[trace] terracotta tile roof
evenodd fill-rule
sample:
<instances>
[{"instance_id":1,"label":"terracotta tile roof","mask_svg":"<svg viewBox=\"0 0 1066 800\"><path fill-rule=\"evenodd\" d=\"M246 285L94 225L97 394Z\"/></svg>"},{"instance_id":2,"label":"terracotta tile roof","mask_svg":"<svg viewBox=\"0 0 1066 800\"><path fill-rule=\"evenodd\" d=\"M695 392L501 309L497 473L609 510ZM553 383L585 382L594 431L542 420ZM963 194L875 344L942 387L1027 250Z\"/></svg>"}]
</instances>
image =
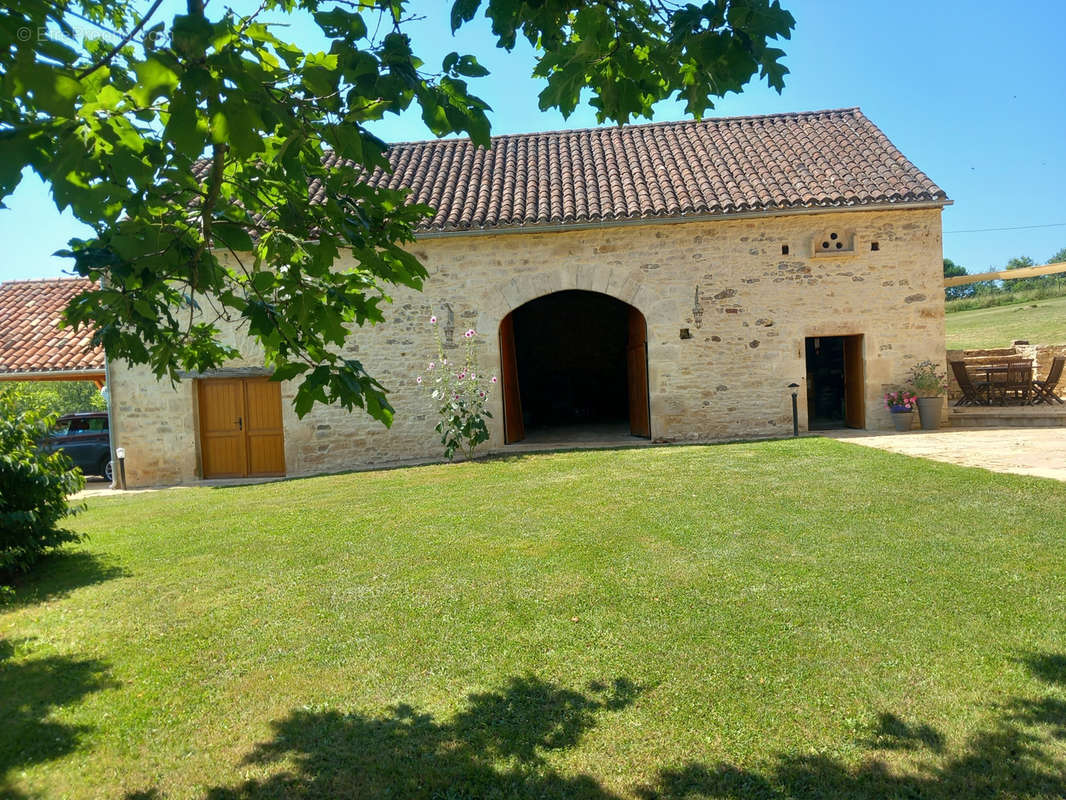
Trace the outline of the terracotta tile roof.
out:
<instances>
[{"instance_id":1,"label":"terracotta tile roof","mask_svg":"<svg viewBox=\"0 0 1066 800\"><path fill-rule=\"evenodd\" d=\"M858 108L495 136L490 149L476 148L469 139L448 139L392 144L389 149L392 174L379 170L370 177L371 185L412 189L411 201L427 204L438 212L419 227L422 232L448 232L604 223L621 220L662 219L915 203L948 203L947 194L909 161ZM315 181L310 185L311 202L324 200L322 183ZM197 180L204 180L210 163L206 159L193 166Z\"/></svg>"},{"instance_id":2,"label":"terracotta tile roof","mask_svg":"<svg viewBox=\"0 0 1066 800\"><path fill-rule=\"evenodd\" d=\"M947 201L946 193L910 162L858 108L550 132L493 137L490 150L477 148L466 138L396 144L390 147L391 175L379 171L372 176L373 184L411 188L414 200L438 209L436 215L423 226L422 231L454 231L778 211L792 209L848 208L872 205ZM321 186L312 186L312 199L321 199Z\"/></svg>"},{"instance_id":3,"label":"terracotta tile roof","mask_svg":"<svg viewBox=\"0 0 1066 800\"><path fill-rule=\"evenodd\" d=\"M85 371L101 373L104 368L104 357L101 347L89 348L92 332L83 328L78 331L57 328L60 314L72 297L92 287L91 281L79 278L9 281L0 285L0 373Z\"/></svg>"}]
</instances>

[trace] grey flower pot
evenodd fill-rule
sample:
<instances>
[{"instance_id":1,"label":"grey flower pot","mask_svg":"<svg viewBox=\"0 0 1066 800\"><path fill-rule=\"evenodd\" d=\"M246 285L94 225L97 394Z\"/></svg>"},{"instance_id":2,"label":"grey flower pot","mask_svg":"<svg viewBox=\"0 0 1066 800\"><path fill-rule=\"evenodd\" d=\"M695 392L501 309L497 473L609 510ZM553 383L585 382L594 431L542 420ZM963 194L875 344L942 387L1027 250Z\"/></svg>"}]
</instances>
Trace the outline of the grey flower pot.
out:
<instances>
[{"instance_id":1,"label":"grey flower pot","mask_svg":"<svg viewBox=\"0 0 1066 800\"><path fill-rule=\"evenodd\" d=\"M938 429L940 425L943 403L941 397L919 397L917 401L921 426L923 430L934 430Z\"/></svg>"},{"instance_id":2,"label":"grey flower pot","mask_svg":"<svg viewBox=\"0 0 1066 800\"><path fill-rule=\"evenodd\" d=\"M912 426L912 411L904 411L902 412L892 412L890 415L894 424L896 432L902 432L909 431Z\"/></svg>"}]
</instances>

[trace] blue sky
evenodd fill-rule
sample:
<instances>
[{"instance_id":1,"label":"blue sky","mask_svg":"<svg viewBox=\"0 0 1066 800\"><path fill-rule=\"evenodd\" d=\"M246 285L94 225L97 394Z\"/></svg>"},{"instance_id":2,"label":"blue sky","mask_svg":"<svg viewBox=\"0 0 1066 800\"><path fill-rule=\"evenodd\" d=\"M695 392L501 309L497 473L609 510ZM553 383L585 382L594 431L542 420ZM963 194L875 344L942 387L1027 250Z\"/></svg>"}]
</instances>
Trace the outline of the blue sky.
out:
<instances>
[{"instance_id":1,"label":"blue sky","mask_svg":"<svg viewBox=\"0 0 1066 800\"><path fill-rule=\"evenodd\" d=\"M1066 99L1059 35L1066 25L1066 2L1029 0L1014 4L952 0L877 2L862 0L782 0L798 21L792 40L783 44L790 73L782 96L758 83L720 102L713 114L725 116L860 106L888 137L955 200L944 212L944 254L974 272L997 268L1012 256L1027 255L1041 263L1066 244ZM592 109L581 107L569 118L536 110L541 84L528 77L534 60L531 49L523 43L511 54L495 49L487 24L476 22L453 38L448 29L446 0L429 0L413 5L426 19L410 28L418 52L433 66L450 50L476 53L493 75L473 82L471 88L492 106L493 133L511 133L595 125ZM68 262L49 255L85 231L68 215L59 215L43 185L31 175L0 211L0 237L6 256L0 263L0 280L60 275ZM416 113L384 120L373 131L389 141L429 138ZM311 47L316 40L314 25L289 17L290 36ZM680 105L665 103L658 106L655 120L684 119ZM166 0L172 14L185 3ZM252 4L237 0L232 6L241 10Z\"/></svg>"}]
</instances>

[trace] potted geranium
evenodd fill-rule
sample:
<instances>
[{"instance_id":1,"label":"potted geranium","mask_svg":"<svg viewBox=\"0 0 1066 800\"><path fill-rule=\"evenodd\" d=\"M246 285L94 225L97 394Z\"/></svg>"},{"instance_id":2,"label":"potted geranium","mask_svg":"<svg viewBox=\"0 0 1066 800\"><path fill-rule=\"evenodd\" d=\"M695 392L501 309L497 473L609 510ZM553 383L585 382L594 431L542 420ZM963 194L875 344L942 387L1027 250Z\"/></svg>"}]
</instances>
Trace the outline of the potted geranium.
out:
<instances>
[{"instance_id":1,"label":"potted geranium","mask_svg":"<svg viewBox=\"0 0 1066 800\"><path fill-rule=\"evenodd\" d=\"M936 430L940 424L943 402L941 398L946 386L946 373L933 361L926 360L916 363L911 369L911 376L909 382L914 388L917 396L917 403L922 430Z\"/></svg>"},{"instance_id":2,"label":"potted geranium","mask_svg":"<svg viewBox=\"0 0 1066 800\"><path fill-rule=\"evenodd\" d=\"M916 395L906 390L898 390L885 394L885 404L891 413L892 418L896 431L908 431L912 426L912 414L915 407Z\"/></svg>"}]
</instances>

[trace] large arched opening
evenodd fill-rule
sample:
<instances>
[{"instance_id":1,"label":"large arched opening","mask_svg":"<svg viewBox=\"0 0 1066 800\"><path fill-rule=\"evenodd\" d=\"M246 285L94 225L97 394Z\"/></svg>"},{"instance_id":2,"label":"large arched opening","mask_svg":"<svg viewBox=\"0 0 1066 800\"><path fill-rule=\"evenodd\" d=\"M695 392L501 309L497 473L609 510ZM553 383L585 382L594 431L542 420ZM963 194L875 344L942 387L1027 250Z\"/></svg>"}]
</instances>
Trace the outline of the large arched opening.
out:
<instances>
[{"instance_id":1,"label":"large arched opening","mask_svg":"<svg viewBox=\"0 0 1066 800\"><path fill-rule=\"evenodd\" d=\"M534 299L513 310L500 323L501 370L505 436L507 444L525 440L543 442L581 440L611 440L628 436L651 437L648 396L647 325L639 309L605 294L580 290L564 290Z\"/></svg>"}]
</instances>

